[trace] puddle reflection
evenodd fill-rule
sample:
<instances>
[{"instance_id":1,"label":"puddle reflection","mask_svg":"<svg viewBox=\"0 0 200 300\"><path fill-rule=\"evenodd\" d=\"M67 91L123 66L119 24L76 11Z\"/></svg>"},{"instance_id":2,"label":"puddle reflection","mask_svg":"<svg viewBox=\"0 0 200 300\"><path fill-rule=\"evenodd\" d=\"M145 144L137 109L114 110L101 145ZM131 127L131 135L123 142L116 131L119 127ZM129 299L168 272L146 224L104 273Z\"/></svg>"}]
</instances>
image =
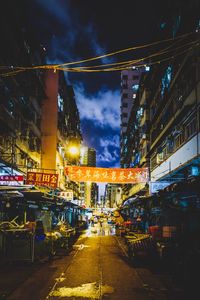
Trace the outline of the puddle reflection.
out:
<instances>
[{"instance_id":1,"label":"puddle reflection","mask_svg":"<svg viewBox=\"0 0 200 300\"><path fill-rule=\"evenodd\" d=\"M94 224L94 226L90 226L87 231L86 235L89 236L106 236L115 235L115 226L111 225L110 225L105 222L104 224L103 222L101 226L98 222L98 224Z\"/></svg>"}]
</instances>

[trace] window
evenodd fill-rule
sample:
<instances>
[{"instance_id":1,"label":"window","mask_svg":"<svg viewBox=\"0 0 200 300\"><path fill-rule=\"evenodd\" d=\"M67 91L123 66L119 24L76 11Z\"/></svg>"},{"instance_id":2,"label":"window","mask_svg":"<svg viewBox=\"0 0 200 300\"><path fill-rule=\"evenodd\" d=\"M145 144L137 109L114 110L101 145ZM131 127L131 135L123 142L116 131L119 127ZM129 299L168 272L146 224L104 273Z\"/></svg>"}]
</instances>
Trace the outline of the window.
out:
<instances>
[{"instance_id":1,"label":"window","mask_svg":"<svg viewBox=\"0 0 200 300\"><path fill-rule=\"evenodd\" d=\"M122 127L127 127L127 122L123 122L122 125Z\"/></svg>"},{"instance_id":2,"label":"window","mask_svg":"<svg viewBox=\"0 0 200 300\"><path fill-rule=\"evenodd\" d=\"M23 105L29 104L28 103L28 97L23 96L22 95L19 99Z\"/></svg>"},{"instance_id":3,"label":"window","mask_svg":"<svg viewBox=\"0 0 200 300\"><path fill-rule=\"evenodd\" d=\"M200 18L197 23L196 31L197 33L200 29Z\"/></svg>"},{"instance_id":4,"label":"window","mask_svg":"<svg viewBox=\"0 0 200 300\"><path fill-rule=\"evenodd\" d=\"M179 148L183 143L184 141L184 132L182 132L177 136L175 138L175 149Z\"/></svg>"},{"instance_id":5,"label":"window","mask_svg":"<svg viewBox=\"0 0 200 300\"><path fill-rule=\"evenodd\" d=\"M123 93L122 97L125 99L128 98L128 94L127 93Z\"/></svg>"},{"instance_id":6,"label":"window","mask_svg":"<svg viewBox=\"0 0 200 300\"><path fill-rule=\"evenodd\" d=\"M133 92L134 91L137 91L139 88L139 84L134 84L132 87Z\"/></svg>"},{"instance_id":7,"label":"window","mask_svg":"<svg viewBox=\"0 0 200 300\"><path fill-rule=\"evenodd\" d=\"M163 21L160 25L160 28L163 29L165 28L166 24L167 23Z\"/></svg>"},{"instance_id":8,"label":"window","mask_svg":"<svg viewBox=\"0 0 200 300\"><path fill-rule=\"evenodd\" d=\"M134 80L138 80L139 78L139 76L137 75L133 75L132 79Z\"/></svg>"},{"instance_id":9,"label":"window","mask_svg":"<svg viewBox=\"0 0 200 300\"><path fill-rule=\"evenodd\" d=\"M178 15L175 20L173 26L173 33L172 31L173 35L173 39L175 37L177 33L180 26L181 21L181 17L182 16Z\"/></svg>"},{"instance_id":10,"label":"window","mask_svg":"<svg viewBox=\"0 0 200 300\"><path fill-rule=\"evenodd\" d=\"M199 113L198 111L199 119L199 129L200 127L200 107L199 109Z\"/></svg>"},{"instance_id":11,"label":"window","mask_svg":"<svg viewBox=\"0 0 200 300\"><path fill-rule=\"evenodd\" d=\"M145 71L148 72L150 71L150 66L145 66Z\"/></svg>"},{"instance_id":12,"label":"window","mask_svg":"<svg viewBox=\"0 0 200 300\"><path fill-rule=\"evenodd\" d=\"M122 107L127 108L128 107L128 103L124 103L123 102Z\"/></svg>"},{"instance_id":13,"label":"window","mask_svg":"<svg viewBox=\"0 0 200 300\"><path fill-rule=\"evenodd\" d=\"M143 116L144 112L144 108L142 107L140 107L137 111L136 115L137 115L138 118Z\"/></svg>"},{"instance_id":14,"label":"window","mask_svg":"<svg viewBox=\"0 0 200 300\"><path fill-rule=\"evenodd\" d=\"M15 104L13 100L11 99L10 98L7 102L7 109L12 116L16 115L15 114Z\"/></svg>"},{"instance_id":15,"label":"window","mask_svg":"<svg viewBox=\"0 0 200 300\"><path fill-rule=\"evenodd\" d=\"M128 79L128 75L123 75L122 78L122 80L127 80Z\"/></svg>"},{"instance_id":16,"label":"window","mask_svg":"<svg viewBox=\"0 0 200 300\"><path fill-rule=\"evenodd\" d=\"M123 113L122 116L123 118L127 118L128 116L128 114L127 113Z\"/></svg>"},{"instance_id":17,"label":"window","mask_svg":"<svg viewBox=\"0 0 200 300\"><path fill-rule=\"evenodd\" d=\"M169 89L170 84L172 77L172 66L168 66L161 81L161 95L163 98L165 90L168 89Z\"/></svg>"},{"instance_id":18,"label":"window","mask_svg":"<svg viewBox=\"0 0 200 300\"><path fill-rule=\"evenodd\" d=\"M58 98L58 109L60 112L63 111L64 105L63 104L63 100L60 95L59 93Z\"/></svg>"},{"instance_id":19,"label":"window","mask_svg":"<svg viewBox=\"0 0 200 300\"><path fill-rule=\"evenodd\" d=\"M126 144L128 139L127 140L127 136L124 136L123 140L124 144Z\"/></svg>"},{"instance_id":20,"label":"window","mask_svg":"<svg viewBox=\"0 0 200 300\"><path fill-rule=\"evenodd\" d=\"M134 93L132 97L134 100L136 98L136 94Z\"/></svg>"},{"instance_id":21,"label":"window","mask_svg":"<svg viewBox=\"0 0 200 300\"><path fill-rule=\"evenodd\" d=\"M163 149L163 157L164 159L167 158L167 149L166 145Z\"/></svg>"},{"instance_id":22,"label":"window","mask_svg":"<svg viewBox=\"0 0 200 300\"><path fill-rule=\"evenodd\" d=\"M197 128L197 121L195 117L194 119L190 121L190 123L186 125L185 130L186 135L186 139L190 138L195 132L196 134Z\"/></svg>"}]
</instances>

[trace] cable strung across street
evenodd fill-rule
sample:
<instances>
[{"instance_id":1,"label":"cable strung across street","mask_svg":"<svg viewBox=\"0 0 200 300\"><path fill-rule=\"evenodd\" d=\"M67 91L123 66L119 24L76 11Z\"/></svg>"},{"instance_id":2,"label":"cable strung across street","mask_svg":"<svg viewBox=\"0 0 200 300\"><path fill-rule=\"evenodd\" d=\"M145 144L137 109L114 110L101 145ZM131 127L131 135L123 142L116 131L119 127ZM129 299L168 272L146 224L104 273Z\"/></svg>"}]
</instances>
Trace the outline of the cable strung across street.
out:
<instances>
[{"instance_id":1,"label":"cable strung across street","mask_svg":"<svg viewBox=\"0 0 200 300\"><path fill-rule=\"evenodd\" d=\"M138 69L147 65L150 66L161 63L174 58L187 52L191 50L195 47L199 46L199 38L193 38L193 36L198 34L191 32L176 37L154 42L147 44L142 45L119 50L117 51L102 55L82 60L69 62L61 64L54 64L34 66L30 67L20 66L0 66L2 73L0 73L0 77L6 77L18 75L20 73L28 71L36 70L51 69L55 71L60 70L68 72L94 73L101 72L109 72L126 70L130 69L135 65ZM116 62L96 65L82 66L77 66L89 62L115 56L119 54L126 53L133 51L137 51L143 49L150 51L152 46L160 45L171 42L173 42L163 49L154 52L146 56L135 59L130 60L124 60ZM175 45L182 41L187 38L187 39L192 37L192 41L188 41L178 46Z\"/></svg>"}]
</instances>

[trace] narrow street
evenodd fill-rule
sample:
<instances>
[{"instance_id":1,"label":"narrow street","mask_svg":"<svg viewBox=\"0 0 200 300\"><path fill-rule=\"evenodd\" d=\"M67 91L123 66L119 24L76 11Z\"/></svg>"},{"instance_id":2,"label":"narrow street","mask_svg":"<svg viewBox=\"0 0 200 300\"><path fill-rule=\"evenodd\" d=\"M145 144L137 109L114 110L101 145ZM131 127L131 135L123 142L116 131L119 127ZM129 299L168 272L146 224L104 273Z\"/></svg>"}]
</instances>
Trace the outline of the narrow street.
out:
<instances>
[{"instance_id":1,"label":"narrow street","mask_svg":"<svg viewBox=\"0 0 200 300\"><path fill-rule=\"evenodd\" d=\"M113 228L105 222L101 228L97 223L94 227L90 227L84 234L80 236L72 251L69 256L59 259L54 259L52 263L44 266L38 271L37 271L16 290L13 293L8 299L13 300L18 299L22 300L33 299L43 300L64 299L121 299L126 300L134 299L138 300L149 299L182 299L179 294L174 291L168 289L164 286L159 277L146 268L134 268L130 263L127 255L126 248L121 238L116 236Z\"/></svg>"},{"instance_id":2,"label":"narrow street","mask_svg":"<svg viewBox=\"0 0 200 300\"><path fill-rule=\"evenodd\" d=\"M200 0L110 1L30 0L3 0L0 15L0 181L0 300L110 299L115 300L200 300L199 284L200 254Z\"/></svg>"}]
</instances>

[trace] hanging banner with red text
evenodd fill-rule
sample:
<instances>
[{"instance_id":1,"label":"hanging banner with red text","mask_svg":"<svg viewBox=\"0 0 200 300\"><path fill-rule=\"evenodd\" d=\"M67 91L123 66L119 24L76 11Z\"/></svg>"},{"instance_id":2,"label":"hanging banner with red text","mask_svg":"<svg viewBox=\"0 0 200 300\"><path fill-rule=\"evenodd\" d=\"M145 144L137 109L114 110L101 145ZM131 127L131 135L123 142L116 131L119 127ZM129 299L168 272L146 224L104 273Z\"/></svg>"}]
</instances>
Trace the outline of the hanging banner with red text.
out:
<instances>
[{"instance_id":1,"label":"hanging banner with red text","mask_svg":"<svg viewBox=\"0 0 200 300\"><path fill-rule=\"evenodd\" d=\"M54 188L56 188L58 184L58 174L41 173L33 172L28 172L27 175L26 185L27 184L42 186L46 186Z\"/></svg>"},{"instance_id":2,"label":"hanging banner with red text","mask_svg":"<svg viewBox=\"0 0 200 300\"><path fill-rule=\"evenodd\" d=\"M147 182L148 180L148 169L146 168L131 168L127 169L119 168L102 168L92 167L72 166L67 166L65 169L65 174L68 178L70 180L80 182L93 182L116 183L136 183Z\"/></svg>"}]
</instances>

